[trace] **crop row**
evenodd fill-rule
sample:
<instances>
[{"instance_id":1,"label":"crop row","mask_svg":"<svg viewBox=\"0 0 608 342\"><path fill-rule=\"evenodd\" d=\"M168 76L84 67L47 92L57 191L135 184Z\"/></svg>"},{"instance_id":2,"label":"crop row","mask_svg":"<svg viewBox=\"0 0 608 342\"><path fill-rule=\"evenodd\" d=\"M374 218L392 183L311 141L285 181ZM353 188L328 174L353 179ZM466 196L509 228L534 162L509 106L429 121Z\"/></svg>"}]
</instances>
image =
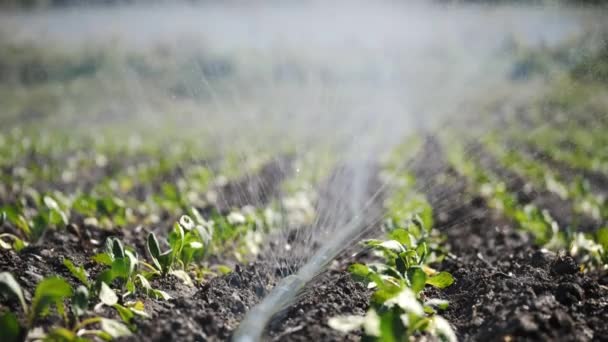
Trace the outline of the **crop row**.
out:
<instances>
[{"instance_id":1,"label":"crop row","mask_svg":"<svg viewBox=\"0 0 608 342\"><path fill-rule=\"evenodd\" d=\"M0 213L0 252L11 258L18 254L31 255L50 240L64 239L100 253L63 260L63 268L70 273L70 278L52 277L41 278L34 291L29 280L21 287L22 274L2 273L0 292L8 299L0 323L8 341L22 338L79 341L92 336L108 339L129 335L136 327L135 321L149 318L143 303L169 299L172 295L164 291L160 279L192 285L231 271L229 267L221 263L242 262L255 257L262 247L264 236L279 227L309 224L314 218L314 187L333 165L332 153L327 152L302 156L293 161L296 171L286 179L280 173L291 167L259 155L245 160L228 155L212 165L193 160L194 151L185 147L182 152L166 153L157 149L136 150L118 149L105 145L82 146L72 145L57 149L52 146L58 139L25 139L19 131L4 135L0 148L10 153L2 155L2 166L11 172L3 173L4 181L12 187L2 189ZM67 172L74 173L74 187L58 186L55 180ZM84 186L80 181L88 173L96 174L91 187ZM182 214L167 234L164 228ZM190 194L206 194L201 202ZM44 159L40 169L36 169L39 159ZM277 194L270 193L274 187L280 190ZM113 165L113 172L106 169L107 165Z\"/></svg>"},{"instance_id":2,"label":"crop row","mask_svg":"<svg viewBox=\"0 0 608 342\"><path fill-rule=\"evenodd\" d=\"M608 228L603 228L600 222L596 222L592 227L585 227L586 232L581 231L581 223L593 208L595 198L575 184L563 185L552 171L536 161L525 158L514 151L506 151L489 138L482 147L485 151L478 149L468 150L461 144L450 143L449 154L450 162L458 172L470 179L473 192L482 195L491 206L516 223L519 228L533 235L539 245L556 251L567 250L581 262L583 269L603 269L608 261ZM488 150L496 154L496 167L490 168L483 161ZM519 175L528 185L513 180ZM571 212L573 215L566 215L561 211ZM564 202L568 207L563 208Z\"/></svg>"},{"instance_id":3,"label":"crop row","mask_svg":"<svg viewBox=\"0 0 608 342\"><path fill-rule=\"evenodd\" d=\"M365 316L339 316L331 318L328 323L333 328L343 332L361 329L366 339L386 341L401 340L423 335L430 335L446 341L456 341L456 336L450 324L439 313L447 308L448 302L440 299L427 297L424 292L426 285L441 289L448 287L455 281L449 272L435 270L432 265L441 261L447 254L442 237L433 227L433 212L424 195L416 190L416 183L414 175L406 170L404 162L420 148L421 140L417 137L413 137L393 151L386 160L384 169L381 175L384 184L388 184L391 192L385 203L385 219L382 225L383 239L369 239L362 242L363 246L373 252L374 258L368 262L352 264L348 269L354 278L374 290L370 303L370 307Z\"/></svg>"}]
</instances>

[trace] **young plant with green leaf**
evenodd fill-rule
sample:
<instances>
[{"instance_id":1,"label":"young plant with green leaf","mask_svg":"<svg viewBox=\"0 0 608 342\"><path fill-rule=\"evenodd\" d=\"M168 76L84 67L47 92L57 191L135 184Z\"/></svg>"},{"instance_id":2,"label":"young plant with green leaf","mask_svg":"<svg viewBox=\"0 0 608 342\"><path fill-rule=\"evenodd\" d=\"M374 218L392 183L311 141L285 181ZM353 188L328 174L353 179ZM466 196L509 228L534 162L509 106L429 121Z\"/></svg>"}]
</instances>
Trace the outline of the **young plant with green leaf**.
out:
<instances>
[{"instance_id":1,"label":"young plant with green leaf","mask_svg":"<svg viewBox=\"0 0 608 342\"><path fill-rule=\"evenodd\" d=\"M162 251L156 235L152 233L149 234L147 240L147 250L153 262L154 269L161 275L172 274L183 279L186 283L191 283L188 273L194 261L200 260L204 256L205 248L211 241L213 232L210 225L201 224L200 221L195 223L189 216L183 215L178 222L175 223L172 231L169 235L167 243L170 247L168 250Z\"/></svg>"},{"instance_id":2,"label":"young plant with green leaf","mask_svg":"<svg viewBox=\"0 0 608 342\"><path fill-rule=\"evenodd\" d=\"M0 274L0 293L8 299L18 299L25 318L25 325L21 324L16 313L6 312L0 316L0 330L2 334L3 341L16 341L28 339L72 342L87 341L86 336L95 336L105 340L129 336L131 332L125 325L114 320L100 317L92 317L80 319L87 315L89 302L89 293L86 287L80 285L74 292L66 281L59 277L44 278L37 286L30 305L27 304L23 291L18 283L10 273L4 272ZM50 314L53 306L65 325L51 328L46 332L39 329L35 329L35 325L38 320ZM65 302L69 299L71 303L71 320ZM92 325L99 325L100 329L95 328L91 329ZM71 327L70 322L74 322Z\"/></svg>"},{"instance_id":3,"label":"young plant with green leaf","mask_svg":"<svg viewBox=\"0 0 608 342\"><path fill-rule=\"evenodd\" d=\"M444 310L448 305L447 301L436 299L425 300L423 292L426 285L442 289L451 285L455 281L449 272L437 272L428 266L429 256L440 251L429 251L430 231L424 227L420 218L415 216L406 226L392 229L389 233L389 240L368 240L363 243L382 257L383 263L354 264L349 267L349 271L357 280L365 282L369 288L376 288L372 298L372 307L364 317L358 316L334 317L327 323L334 328L345 332L362 328L366 340L390 341L405 340L423 333L432 335L444 341L455 341L456 337L449 323L437 314L437 310Z\"/></svg>"}]
</instances>

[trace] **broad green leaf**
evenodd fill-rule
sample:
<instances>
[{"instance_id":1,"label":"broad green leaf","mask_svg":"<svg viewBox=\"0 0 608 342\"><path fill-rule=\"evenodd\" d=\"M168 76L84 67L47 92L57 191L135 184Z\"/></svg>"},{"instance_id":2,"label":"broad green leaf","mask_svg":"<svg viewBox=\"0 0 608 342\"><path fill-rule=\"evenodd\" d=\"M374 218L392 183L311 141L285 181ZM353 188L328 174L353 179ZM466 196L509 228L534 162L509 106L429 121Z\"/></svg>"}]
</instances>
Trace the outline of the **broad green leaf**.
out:
<instances>
[{"instance_id":1,"label":"broad green leaf","mask_svg":"<svg viewBox=\"0 0 608 342\"><path fill-rule=\"evenodd\" d=\"M101 329L105 332L109 334L113 338L128 337L132 335L131 331L129 330L127 326L122 323L112 319L102 318L101 321Z\"/></svg>"},{"instance_id":2,"label":"broad green leaf","mask_svg":"<svg viewBox=\"0 0 608 342\"><path fill-rule=\"evenodd\" d=\"M87 287L90 287L90 283L88 279L88 274L85 269L81 266L77 266L70 260L66 258L63 260L63 264L67 267L71 274L83 284Z\"/></svg>"},{"instance_id":3,"label":"broad green leaf","mask_svg":"<svg viewBox=\"0 0 608 342\"><path fill-rule=\"evenodd\" d=\"M373 294L372 298L373 302L379 305L383 304L387 301L394 297L401 291L401 287L390 284L384 285L384 283L382 287L378 286L380 288Z\"/></svg>"},{"instance_id":4,"label":"broad green leaf","mask_svg":"<svg viewBox=\"0 0 608 342\"><path fill-rule=\"evenodd\" d=\"M30 322L40 315L46 313L51 304L61 302L72 295L72 288L63 278L57 277L51 277L42 280L36 287L34 298L32 300L30 316Z\"/></svg>"},{"instance_id":5,"label":"broad green leaf","mask_svg":"<svg viewBox=\"0 0 608 342\"><path fill-rule=\"evenodd\" d=\"M81 285L76 290L72 298L72 309L74 313L77 317L81 316L86 313L88 308L89 298L89 293L86 287Z\"/></svg>"},{"instance_id":6,"label":"broad green leaf","mask_svg":"<svg viewBox=\"0 0 608 342\"><path fill-rule=\"evenodd\" d=\"M111 283L115 278L115 277L111 269L107 269L99 274L96 279L96 284L99 284L103 282L107 283Z\"/></svg>"},{"instance_id":7,"label":"broad green leaf","mask_svg":"<svg viewBox=\"0 0 608 342\"><path fill-rule=\"evenodd\" d=\"M350 273L354 276L359 277L364 279L367 278L368 274L370 273L370 269L365 265L358 263L357 263L350 265L348 268L349 273Z\"/></svg>"},{"instance_id":8,"label":"broad green leaf","mask_svg":"<svg viewBox=\"0 0 608 342\"><path fill-rule=\"evenodd\" d=\"M136 290L134 282L131 278L129 278L126 283L125 286L126 290L130 293L135 293Z\"/></svg>"},{"instance_id":9,"label":"broad green leaf","mask_svg":"<svg viewBox=\"0 0 608 342\"><path fill-rule=\"evenodd\" d=\"M154 233L153 234L152 232L148 234L147 240L147 244L148 252L153 259L153 261L158 268L161 269L161 267L157 260L160 256L161 252L158 241Z\"/></svg>"},{"instance_id":10,"label":"broad green leaf","mask_svg":"<svg viewBox=\"0 0 608 342\"><path fill-rule=\"evenodd\" d=\"M129 268L127 269L129 270L128 275L131 275L135 270L138 264L138 260L136 255L130 251L129 250L125 250L125 256L126 256L125 260L128 261Z\"/></svg>"},{"instance_id":11,"label":"broad green leaf","mask_svg":"<svg viewBox=\"0 0 608 342\"><path fill-rule=\"evenodd\" d=\"M103 265L110 266L112 265L112 258L109 254L105 253L100 253L93 256L93 260Z\"/></svg>"},{"instance_id":12,"label":"broad green leaf","mask_svg":"<svg viewBox=\"0 0 608 342\"><path fill-rule=\"evenodd\" d=\"M0 275L0 293L4 294L6 298L11 298L14 296L16 296L20 303L23 309L27 314L28 308L21 288L19 284L10 273L6 272L2 272Z\"/></svg>"},{"instance_id":13,"label":"broad green leaf","mask_svg":"<svg viewBox=\"0 0 608 342\"><path fill-rule=\"evenodd\" d=\"M0 316L0 331L2 336L2 340L6 342L15 342L20 341L21 327L18 322L17 317L12 312L6 312Z\"/></svg>"},{"instance_id":14,"label":"broad green leaf","mask_svg":"<svg viewBox=\"0 0 608 342\"><path fill-rule=\"evenodd\" d=\"M131 265L130 266L130 262L128 258L116 258L113 262L111 268L111 270L113 278L121 278L125 280L129 278Z\"/></svg>"},{"instance_id":15,"label":"broad green leaf","mask_svg":"<svg viewBox=\"0 0 608 342\"><path fill-rule=\"evenodd\" d=\"M168 300L172 299L172 298L169 294L164 291L155 289L153 289L152 292L152 296L157 299Z\"/></svg>"},{"instance_id":16,"label":"broad green leaf","mask_svg":"<svg viewBox=\"0 0 608 342\"><path fill-rule=\"evenodd\" d=\"M224 275L227 274L228 274L233 271L232 270L231 268L225 265L215 265L215 267L219 273Z\"/></svg>"},{"instance_id":17,"label":"broad green leaf","mask_svg":"<svg viewBox=\"0 0 608 342\"><path fill-rule=\"evenodd\" d=\"M429 277L426 281L426 283L437 288L443 289L453 284L454 280L454 279L450 273L446 272L439 272L439 273L433 276Z\"/></svg>"},{"instance_id":18,"label":"broad green leaf","mask_svg":"<svg viewBox=\"0 0 608 342\"><path fill-rule=\"evenodd\" d=\"M402 325L399 314L396 309L390 309L380 314L380 335L377 340L381 342L395 342L400 340L398 339L408 340L405 335L405 332Z\"/></svg>"},{"instance_id":19,"label":"broad green leaf","mask_svg":"<svg viewBox=\"0 0 608 342\"><path fill-rule=\"evenodd\" d=\"M417 294L423 290L427 279L426 273L420 268L418 267L413 267L408 270L408 278L410 282L412 290Z\"/></svg>"},{"instance_id":20,"label":"broad green leaf","mask_svg":"<svg viewBox=\"0 0 608 342\"><path fill-rule=\"evenodd\" d=\"M67 342L71 342L82 341L82 339L78 337L75 333L68 329L60 327L50 330L46 337L44 341Z\"/></svg>"},{"instance_id":21,"label":"broad green leaf","mask_svg":"<svg viewBox=\"0 0 608 342\"><path fill-rule=\"evenodd\" d=\"M121 241L117 238L112 238L112 252L115 259L118 258L123 258L125 257L125 253L123 245Z\"/></svg>"},{"instance_id":22,"label":"broad green leaf","mask_svg":"<svg viewBox=\"0 0 608 342\"><path fill-rule=\"evenodd\" d=\"M149 318L151 316L144 311L144 306L143 302L139 301L136 302L132 303L131 303L125 306L129 309L135 314L142 317Z\"/></svg>"},{"instance_id":23,"label":"broad green leaf","mask_svg":"<svg viewBox=\"0 0 608 342\"><path fill-rule=\"evenodd\" d=\"M166 274L170 269L172 267L174 256L173 249L169 249L169 250L162 253L161 254L158 259L162 267L161 269L162 273Z\"/></svg>"},{"instance_id":24,"label":"broad green leaf","mask_svg":"<svg viewBox=\"0 0 608 342\"><path fill-rule=\"evenodd\" d=\"M103 304L107 305L108 306L112 306L118 302L118 297L114 291L104 282L102 282L101 285L99 293L99 298Z\"/></svg>"},{"instance_id":25,"label":"broad green leaf","mask_svg":"<svg viewBox=\"0 0 608 342\"><path fill-rule=\"evenodd\" d=\"M180 224L176 223L173 230L169 235L169 243L171 247L171 248L176 254L180 253L184 243L184 231Z\"/></svg>"},{"instance_id":26,"label":"broad green leaf","mask_svg":"<svg viewBox=\"0 0 608 342\"><path fill-rule=\"evenodd\" d=\"M168 273L180 279L186 285L190 286L194 286L193 282L191 278L188 274L188 273L182 270L173 270Z\"/></svg>"},{"instance_id":27,"label":"broad green leaf","mask_svg":"<svg viewBox=\"0 0 608 342\"><path fill-rule=\"evenodd\" d=\"M127 323L131 323L130 322L134 316L134 314L130 309L123 306L119 304L116 304L112 305L118 312L123 322Z\"/></svg>"},{"instance_id":28,"label":"broad green leaf","mask_svg":"<svg viewBox=\"0 0 608 342\"><path fill-rule=\"evenodd\" d=\"M427 246L425 242L422 242L417 246L416 251L418 255L419 260L417 261L421 264L424 262L427 254Z\"/></svg>"},{"instance_id":29,"label":"broad green leaf","mask_svg":"<svg viewBox=\"0 0 608 342\"><path fill-rule=\"evenodd\" d=\"M146 293L151 290L152 290L151 284L149 282L143 275L139 274L135 275L135 278L140 285L144 290Z\"/></svg>"},{"instance_id":30,"label":"broad green leaf","mask_svg":"<svg viewBox=\"0 0 608 342\"><path fill-rule=\"evenodd\" d=\"M19 252L24 248L28 246L28 243L24 241L21 239L16 238L13 243L13 247L16 252Z\"/></svg>"},{"instance_id":31,"label":"broad green leaf","mask_svg":"<svg viewBox=\"0 0 608 342\"><path fill-rule=\"evenodd\" d=\"M389 237L394 240L395 240L409 248L411 248L412 244L412 240L408 231L402 228L398 228L393 230L389 233Z\"/></svg>"},{"instance_id":32,"label":"broad green leaf","mask_svg":"<svg viewBox=\"0 0 608 342\"><path fill-rule=\"evenodd\" d=\"M48 196L44 196L43 201L48 208L54 210L60 210L60 208L58 204L52 197Z\"/></svg>"},{"instance_id":33,"label":"broad green leaf","mask_svg":"<svg viewBox=\"0 0 608 342\"><path fill-rule=\"evenodd\" d=\"M608 227L600 228L597 232L597 241L603 248L605 253L608 253Z\"/></svg>"},{"instance_id":34,"label":"broad green leaf","mask_svg":"<svg viewBox=\"0 0 608 342\"><path fill-rule=\"evenodd\" d=\"M378 246L397 253L400 253L405 251L405 249L402 244L395 240L386 240L388 241L384 241L378 245Z\"/></svg>"},{"instance_id":35,"label":"broad green leaf","mask_svg":"<svg viewBox=\"0 0 608 342\"><path fill-rule=\"evenodd\" d=\"M402 253L396 257L395 260L395 265L398 272L403 275L404 274L405 274L408 268L407 258L402 255L404 253Z\"/></svg>"}]
</instances>

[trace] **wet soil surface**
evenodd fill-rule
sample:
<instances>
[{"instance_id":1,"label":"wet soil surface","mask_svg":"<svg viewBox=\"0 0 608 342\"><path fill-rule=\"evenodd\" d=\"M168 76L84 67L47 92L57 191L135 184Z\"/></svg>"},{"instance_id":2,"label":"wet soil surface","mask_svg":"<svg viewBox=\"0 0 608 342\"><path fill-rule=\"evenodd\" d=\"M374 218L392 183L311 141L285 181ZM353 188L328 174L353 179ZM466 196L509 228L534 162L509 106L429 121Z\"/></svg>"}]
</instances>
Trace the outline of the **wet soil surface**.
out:
<instances>
[{"instance_id":1,"label":"wet soil surface","mask_svg":"<svg viewBox=\"0 0 608 342\"><path fill-rule=\"evenodd\" d=\"M608 318L608 289L598 277L582 274L573 258L541 250L534 245L531 237L515 229L513 224L488 208L483 198L466 192L467 180L454 173L446 163L442 166L432 165L426 170L423 165L416 173L418 177L441 170L448 176L435 176L451 180L447 182L435 182L428 196L433 207L441 208L443 202L460 203L458 210L436 210L435 215L444 217L436 227L447 235L454 258L449 258L437 267L451 272L456 280L454 284L443 291L429 290L429 295L450 300L450 307L442 314L455 326L459 339L480 341L497 340L549 340L572 341L606 340L608 336L608 327L605 323ZM441 152L437 144L427 143L424 154L434 154L436 164L441 164ZM434 191L442 196L433 195ZM463 220L462 214L469 219Z\"/></svg>"},{"instance_id":2,"label":"wet soil surface","mask_svg":"<svg viewBox=\"0 0 608 342\"><path fill-rule=\"evenodd\" d=\"M435 267L452 272L456 282L443 291L427 288L427 296L450 300L450 307L442 313L454 326L460 340L548 340L575 341L608 340L608 289L599 276L582 274L573 259L538 249L529 236L515 229L513 224L488 207L484 199L471 192L467 180L458 174L446 163L440 146L434 139L428 138L421 153L408 165L418 180L419 189L425 192L434 209L436 227L446 234L452 256ZM232 273L212 279L201 285L189 287L172 277L153 281L152 285L169 293L174 299L164 301L141 298L151 319L137 319L135 340L156 341L205 341L228 340L248 310L263 299L286 272L274 260L262 259L247 265L237 266ZM299 295L293 304L277 315L268 328L266 339L276 341L336 341L361 339L357 332L343 335L329 328L326 323L330 317L343 314L363 314L367 309L370 291L352 279L345 270L352 258L341 258ZM12 272L26 290L26 297L30 298L37 282L44 276L59 274L77 286L77 282L61 264L64 256L85 267L92 278L102 270L90 259L100 247L83 241L83 227L77 232L73 230L49 233L43 245L32 246L19 253L0 250L0 270ZM87 230L87 234L102 242L109 233L105 231ZM148 233L143 228L128 236L128 240L142 239ZM18 312L15 301L1 301L0 308L7 306ZM372 203L373 210L380 213L381 196ZM375 220L370 220L366 234L377 233L374 227ZM378 184L369 180L369 192L377 192ZM47 326L57 323L52 317L40 323ZM542 198L543 193L537 193L534 198ZM116 313L104 311L109 317Z\"/></svg>"}]
</instances>

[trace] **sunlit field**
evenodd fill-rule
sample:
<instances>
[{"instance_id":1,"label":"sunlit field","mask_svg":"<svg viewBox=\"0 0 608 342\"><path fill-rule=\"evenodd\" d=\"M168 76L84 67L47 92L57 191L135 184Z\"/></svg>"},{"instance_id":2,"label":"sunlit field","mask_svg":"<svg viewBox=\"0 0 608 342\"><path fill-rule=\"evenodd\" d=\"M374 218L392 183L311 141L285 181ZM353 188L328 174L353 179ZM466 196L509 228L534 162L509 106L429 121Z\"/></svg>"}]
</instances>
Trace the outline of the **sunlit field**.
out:
<instances>
[{"instance_id":1,"label":"sunlit field","mask_svg":"<svg viewBox=\"0 0 608 342\"><path fill-rule=\"evenodd\" d=\"M608 33L604 6L443 3L430 2L176 3L95 4L5 8L0 15L0 333L2 341L97 341L101 340L206 341L375 341L602 340L608 337L608 63Z\"/></svg>"}]
</instances>

